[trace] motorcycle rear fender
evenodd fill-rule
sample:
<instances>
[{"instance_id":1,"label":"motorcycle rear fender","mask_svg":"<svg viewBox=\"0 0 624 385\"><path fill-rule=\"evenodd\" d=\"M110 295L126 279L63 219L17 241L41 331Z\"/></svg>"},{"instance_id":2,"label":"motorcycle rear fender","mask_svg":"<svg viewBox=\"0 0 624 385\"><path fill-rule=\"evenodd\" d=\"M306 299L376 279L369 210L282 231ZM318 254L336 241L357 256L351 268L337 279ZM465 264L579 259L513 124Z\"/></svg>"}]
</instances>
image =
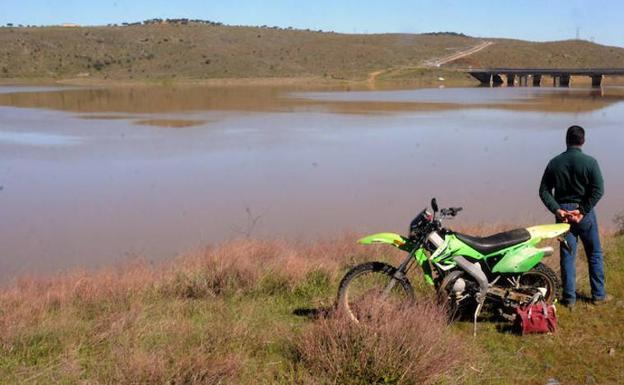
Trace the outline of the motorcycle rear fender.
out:
<instances>
[{"instance_id":1,"label":"motorcycle rear fender","mask_svg":"<svg viewBox=\"0 0 624 385\"><path fill-rule=\"evenodd\" d=\"M530 233L531 239L536 239L540 240L545 239L555 238L569 231L570 229L570 225L566 223L560 223L558 224L552 224L540 225L526 228L529 233Z\"/></svg>"},{"instance_id":2,"label":"motorcycle rear fender","mask_svg":"<svg viewBox=\"0 0 624 385\"><path fill-rule=\"evenodd\" d=\"M552 248L538 248L528 245L526 246L509 250L501 260L493 267L492 271L495 273L521 273L529 271L539 263L543 259L547 252L552 252Z\"/></svg>"},{"instance_id":3,"label":"motorcycle rear fender","mask_svg":"<svg viewBox=\"0 0 624 385\"><path fill-rule=\"evenodd\" d=\"M526 272L534 267L546 256L548 248L537 248L535 247L541 240L559 237L569 231L571 225L563 223L561 224L550 224L528 227L527 230L530 234L531 238L520 247L515 246L507 250L504 257L494 266L492 271L496 273L521 273Z\"/></svg>"}]
</instances>

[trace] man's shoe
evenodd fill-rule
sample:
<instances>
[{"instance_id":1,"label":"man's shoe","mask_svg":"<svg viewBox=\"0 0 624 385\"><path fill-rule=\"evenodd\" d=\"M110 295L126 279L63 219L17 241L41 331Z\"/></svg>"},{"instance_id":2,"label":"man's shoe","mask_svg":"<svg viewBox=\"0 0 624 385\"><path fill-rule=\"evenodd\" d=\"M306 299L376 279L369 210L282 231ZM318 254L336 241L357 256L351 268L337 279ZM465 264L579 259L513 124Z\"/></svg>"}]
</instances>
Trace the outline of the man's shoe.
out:
<instances>
[{"instance_id":1,"label":"man's shoe","mask_svg":"<svg viewBox=\"0 0 624 385\"><path fill-rule=\"evenodd\" d=\"M598 299L592 299L592 304L597 306L602 305L609 302L613 300L613 296L609 295L611 294L606 294L604 298Z\"/></svg>"},{"instance_id":2,"label":"man's shoe","mask_svg":"<svg viewBox=\"0 0 624 385\"><path fill-rule=\"evenodd\" d=\"M563 307L564 307L569 311L573 311L575 306L575 302L568 302L564 300L560 302Z\"/></svg>"}]
</instances>

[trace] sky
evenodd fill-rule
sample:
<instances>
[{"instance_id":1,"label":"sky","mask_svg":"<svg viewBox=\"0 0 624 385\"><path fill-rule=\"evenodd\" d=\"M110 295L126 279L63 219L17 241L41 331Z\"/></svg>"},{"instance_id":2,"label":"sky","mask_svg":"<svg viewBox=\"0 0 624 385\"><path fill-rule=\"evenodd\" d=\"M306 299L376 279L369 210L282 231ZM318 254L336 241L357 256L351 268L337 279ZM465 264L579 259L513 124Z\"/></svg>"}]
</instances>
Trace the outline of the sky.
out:
<instances>
[{"instance_id":1,"label":"sky","mask_svg":"<svg viewBox=\"0 0 624 385\"><path fill-rule=\"evenodd\" d=\"M75 23L83 25L105 25L109 23L135 22L151 18L195 18L221 22L232 25L264 25L352 33L417 33L446 31L459 32L478 37L505 37L536 41L546 41L579 38L607 45L624 46L624 31L621 20L624 9L624 0L518 0L514 1L492 0L424 0L420 1L396 0L373 1L365 0L274 0L73 0L0 0L0 26L8 23L28 25L49 25L65 23Z\"/></svg>"}]
</instances>

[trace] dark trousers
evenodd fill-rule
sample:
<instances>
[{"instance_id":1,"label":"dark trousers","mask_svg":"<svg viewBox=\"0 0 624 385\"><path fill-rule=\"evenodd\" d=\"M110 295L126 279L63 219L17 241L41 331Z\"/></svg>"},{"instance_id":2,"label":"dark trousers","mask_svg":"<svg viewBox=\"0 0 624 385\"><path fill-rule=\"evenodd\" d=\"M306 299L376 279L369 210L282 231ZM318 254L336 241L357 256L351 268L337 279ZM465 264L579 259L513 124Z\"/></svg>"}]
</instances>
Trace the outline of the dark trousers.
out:
<instances>
[{"instance_id":1,"label":"dark trousers","mask_svg":"<svg viewBox=\"0 0 624 385\"><path fill-rule=\"evenodd\" d=\"M603 255L599 235L597 219L593 209L585 215L580 223L571 225L570 231L565 238L572 251L567 251L565 247L561 246L561 257L560 262L563 287L563 301L569 304L575 303L576 299L576 261L578 238L582 241L587 256L592 299L599 300L604 298L606 294L604 280ZM565 210L572 210L576 209L578 205L574 204L561 204L561 208Z\"/></svg>"}]
</instances>

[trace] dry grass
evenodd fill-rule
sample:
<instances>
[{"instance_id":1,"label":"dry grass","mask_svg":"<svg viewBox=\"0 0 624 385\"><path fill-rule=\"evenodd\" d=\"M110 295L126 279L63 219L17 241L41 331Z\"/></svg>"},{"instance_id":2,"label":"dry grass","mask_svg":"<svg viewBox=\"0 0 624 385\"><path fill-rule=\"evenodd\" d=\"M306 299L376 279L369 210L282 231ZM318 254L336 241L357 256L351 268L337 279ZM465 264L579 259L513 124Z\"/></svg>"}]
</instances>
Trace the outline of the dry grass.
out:
<instances>
[{"instance_id":1,"label":"dry grass","mask_svg":"<svg viewBox=\"0 0 624 385\"><path fill-rule=\"evenodd\" d=\"M253 27L190 25L160 25L121 27L90 27L70 29L53 27L31 28L0 28L0 78L86 78L130 80L164 79L269 78L310 77L339 80L350 79L366 79L369 72L394 66L415 65L423 61L476 45L480 40L464 36L444 35L439 36L403 34L356 35L296 30L281 30Z\"/></svg>"},{"instance_id":2,"label":"dry grass","mask_svg":"<svg viewBox=\"0 0 624 385\"><path fill-rule=\"evenodd\" d=\"M310 306L315 301L329 306L334 297L335 283L347 265L372 258L379 249L354 246L354 236L346 236L341 239L308 244L244 239L192 252L168 263L153 265L141 261L92 273L81 272L45 279L24 278L0 292L0 383L32 382L39 383L61 382L74 383L84 379L91 383L160 383L207 384L237 381L252 376L253 366L258 365L272 377L275 368L265 368L266 357L274 354L266 346L288 344L293 328L279 322L280 317L291 317L296 303Z\"/></svg>"},{"instance_id":3,"label":"dry grass","mask_svg":"<svg viewBox=\"0 0 624 385\"><path fill-rule=\"evenodd\" d=\"M624 235L624 211L623 211L621 212L620 212L614 216L614 222L616 226L618 235Z\"/></svg>"},{"instance_id":4,"label":"dry grass","mask_svg":"<svg viewBox=\"0 0 624 385\"><path fill-rule=\"evenodd\" d=\"M552 337L539 336L522 338L505 333L500 324L484 322L473 345L470 324L445 325L441 311L426 300L399 314L382 309L364 325L353 325L336 315L311 322L296 310L327 308L334 302L338 282L348 267L361 261L384 260L397 264L398 252L388 247L356 246L356 236L346 235L340 238L311 243L245 239L199 250L166 263L155 265L139 261L95 272L78 272L51 278L21 279L0 291L0 384L29 383L237 384L274 383L326 384L335 383L432 383L504 384L511 377L532 384L542 384L552 377L570 383L590 377L603 384L622 383L624 372L621 341L624 304L618 300L613 306L593 310L581 303L575 313L560 312L560 331ZM607 283L609 292L617 298L624 298L623 239L609 235L605 238ZM588 282L581 272L578 290L588 292ZM417 287L417 298L426 298L427 288ZM417 276L410 279L416 285L421 278Z\"/></svg>"},{"instance_id":5,"label":"dry grass","mask_svg":"<svg viewBox=\"0 0 624 385\"><path fill-rule=\"evenodd\" d=\"M421 299L407 309L376 303L369 304L367 311L368 317L357 325L341 313L333 314L329 317L318 321L304 329L296 343L296 349L302 364L313 373L322 373L329 383L342 384L425 384L438 383L444 379L457 381L460 372L466 368L469 341L463 340L449 329L445 312L433 300ZM473 353L473 359L478 356Z\"/></svg>"},{"instance_id":6,"label":"dry grass","mask_svg":"<svg viewBox=\"0 0 624 385\"><path fill-rule=\"evenodd\" d=\"M624 49L620 47L605 46L581 40L571 40L548 42L534 42L506 39L493 39L494 44L487 48L474 54L450 63L444 66L465 68L471 66L475 68L515 67L533 68L537 67L546 68L601 68L622 67L624 63Z\"/></svg>"},{"instance_id":7,"label":"dry grass","mask_svg":"<svg viewBox=\"0 0 624 385\"><path fill-rule=\"evenodd\" d=\"M244 239L230 242L217 247L208 247L180 257L166 273L159 287L161 292L188 298L197 298L207 296L218 296L224 294L243 294L260 290L271 292L280 291L292 291L312 272L319 272L327 276L329 280L337 280L345 267L378 256L380 248L357 246L355 236L348 235L339 240L319 241L315 243L301 243L276 240L264 240ZM398 254L392 250L384 250L384 254L391 255Z\"/></svg>"}]
</instances>

